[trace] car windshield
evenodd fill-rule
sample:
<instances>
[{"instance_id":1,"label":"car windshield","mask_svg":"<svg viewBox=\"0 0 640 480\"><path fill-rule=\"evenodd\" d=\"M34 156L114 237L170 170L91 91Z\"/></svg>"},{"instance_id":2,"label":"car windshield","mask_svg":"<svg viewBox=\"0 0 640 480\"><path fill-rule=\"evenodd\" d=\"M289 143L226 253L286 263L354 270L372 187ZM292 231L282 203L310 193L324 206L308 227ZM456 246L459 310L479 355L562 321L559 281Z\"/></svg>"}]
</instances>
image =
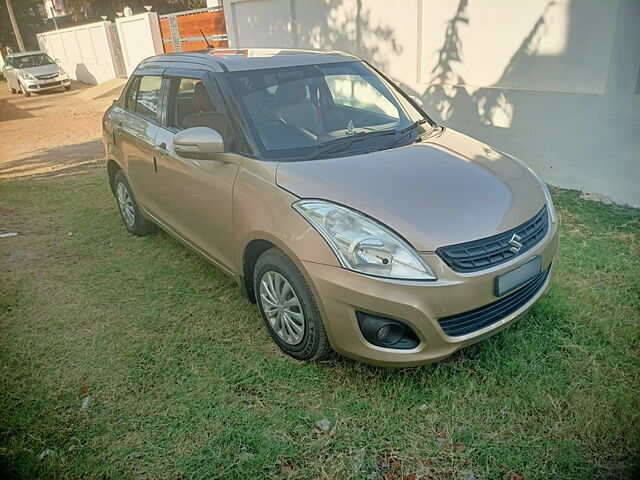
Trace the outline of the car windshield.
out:
<instances>
[{"instance_id":1,"label":"car windshield","mask_svg":"<svg viewBox=\"0 0 640 480\"><path fill-rule=\"evenodd\" d=\"M393 86L364 63L351 61L341 63L300 66L232 72L227 74L234 92L246 117L258 140L265 159L295 160L338 155L342 156L387 148L402 142L408 143L415 140L416 136L431 128L432 123Z\"/></svg>"},{"instance_id":2,"label":"car windshield","mask_svg":"<svg viewBox=\"0 0 640 480\"><path fill-rule=\"evenodd\" d=\"M28 55L16 57L13 59L13 63L14 67L19 69L35 67L46 65L54 64L55 62L48 55L43 53Z\"/></svg>"}]
</instances>

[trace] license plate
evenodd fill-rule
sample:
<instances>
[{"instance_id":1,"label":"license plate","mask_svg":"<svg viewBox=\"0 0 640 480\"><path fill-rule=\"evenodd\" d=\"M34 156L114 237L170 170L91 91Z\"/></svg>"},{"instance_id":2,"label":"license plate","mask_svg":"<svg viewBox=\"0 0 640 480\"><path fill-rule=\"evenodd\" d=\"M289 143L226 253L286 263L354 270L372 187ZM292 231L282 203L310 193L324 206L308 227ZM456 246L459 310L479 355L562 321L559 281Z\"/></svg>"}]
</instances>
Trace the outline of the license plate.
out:
<instances>
[{"instance_id":1,"label":"license plate","mask_svg":"<svg viewBox=\"0 0 640 480\"><path fill-rule=\"evenodd\" d=\"M540 256L536 256L531 260L504 274L497 276L495 280L495 295L499 297L523 285L532 279L541 272L541 264L542 260Z\"/></svg>"}]
</instances>

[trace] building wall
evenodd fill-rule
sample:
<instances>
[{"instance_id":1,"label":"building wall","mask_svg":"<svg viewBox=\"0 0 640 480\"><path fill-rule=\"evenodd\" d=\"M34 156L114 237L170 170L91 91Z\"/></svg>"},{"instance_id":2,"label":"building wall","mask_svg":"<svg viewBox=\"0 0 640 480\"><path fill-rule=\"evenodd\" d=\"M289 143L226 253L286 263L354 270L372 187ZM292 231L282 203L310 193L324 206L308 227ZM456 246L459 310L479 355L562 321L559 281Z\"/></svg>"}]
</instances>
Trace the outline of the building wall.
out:
<instances>
[{"instance_id":1,"label":"building wall","mask_svg":"<svg viewBox=\"0 0 640 480\"><path fill-rule=\"evenodd\" d=\"M112 53L108 35L109 22L98 22L91 24L51 31L39 34L37 36L41 50L45 51L53 58L59 60L62 68L69 73L71 78L90 84L97 84L116 77Z\"/></svg>"},{"instance_id":2,"label":"building wall","mask_svg":"<svg viewBox=\"0 0 640 480\"><path fill-rule=\"evenodd\" d=\"M380 68L411 94L421 98L428 113L440 123L480 139L526 161L551 184L600 194L620 203L640 206L640 33L640 2L636 0L398 0L392 1L367 0L225 0L224 5L230 46L286 47L336 49L356 54Z\"/></svg>"},{"instance_id":3,"label":"building wall","mask_svg":"<svg viewBox=\"0 0 640 480\"><path fill-rule=\"evenodd\" d=\"M127 75L130 75L141 61L151 56L164 53L158 17L157 13L153 12L146 13L122 17L116 19L116 24L122 52L122 54Z\"/></svg>"}]
</instances>

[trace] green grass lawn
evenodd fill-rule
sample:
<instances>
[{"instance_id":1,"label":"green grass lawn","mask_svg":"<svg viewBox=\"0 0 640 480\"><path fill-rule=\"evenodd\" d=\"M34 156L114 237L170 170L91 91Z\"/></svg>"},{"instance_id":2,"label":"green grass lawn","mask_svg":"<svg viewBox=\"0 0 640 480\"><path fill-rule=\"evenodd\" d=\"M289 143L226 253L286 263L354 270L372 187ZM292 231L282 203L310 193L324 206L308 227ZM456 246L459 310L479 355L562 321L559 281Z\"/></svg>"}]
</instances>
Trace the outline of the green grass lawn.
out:
<instances>
[{"instance_id":1,"label":"green grass lawn","mask_svg":"<svg viewBox=\"0 0 640 480\"><path fill-rule=\"evenodd\" d=\"M19 231L21 236L0 240L0 478L181 479L495 479L523 476L526 480L631 478L638 472L640 445L640 211L584 201L574 192L554 191L561 226L561 254L553 287L531 312L507 330L440 363L412 369L390 370L367 366L334 355L322 363L302 364L280 353L264 329L256 307L244 301L234 282L163 233L135 239L123 229L103 171L96 170L53 179L27 179L0 183L0 231ZM332 423L329 432L315 427L325 417Z\"/></svg>"}]
</instances>

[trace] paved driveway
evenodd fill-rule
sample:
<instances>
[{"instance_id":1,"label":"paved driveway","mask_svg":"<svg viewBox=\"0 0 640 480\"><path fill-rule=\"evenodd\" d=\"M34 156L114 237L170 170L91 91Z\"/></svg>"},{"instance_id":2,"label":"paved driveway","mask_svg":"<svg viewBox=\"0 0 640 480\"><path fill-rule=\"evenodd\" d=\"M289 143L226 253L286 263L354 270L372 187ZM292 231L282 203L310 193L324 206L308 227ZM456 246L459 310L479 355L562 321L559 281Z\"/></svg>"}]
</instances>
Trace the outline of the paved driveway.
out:
<instances>
[{"instance_id":1,"label":"paved driveway","mask_svg":"<svg viewBox=\"0 0 640 480\"><path fill-rule=\"evenodd\" d=\"M112 100L112 96L86 101L77 98L78 93L90 87L74 82L70 91L56 91L33 95L28 98L21 95L10 95L5 82L0 82L0 179L39 175L59 175L71 169L90 164L101 164L103 157L103 148L101 142L101 117Z\"/></svg>"}]
</instances>

